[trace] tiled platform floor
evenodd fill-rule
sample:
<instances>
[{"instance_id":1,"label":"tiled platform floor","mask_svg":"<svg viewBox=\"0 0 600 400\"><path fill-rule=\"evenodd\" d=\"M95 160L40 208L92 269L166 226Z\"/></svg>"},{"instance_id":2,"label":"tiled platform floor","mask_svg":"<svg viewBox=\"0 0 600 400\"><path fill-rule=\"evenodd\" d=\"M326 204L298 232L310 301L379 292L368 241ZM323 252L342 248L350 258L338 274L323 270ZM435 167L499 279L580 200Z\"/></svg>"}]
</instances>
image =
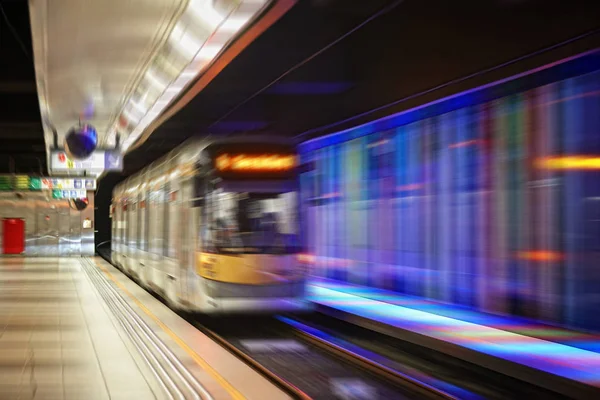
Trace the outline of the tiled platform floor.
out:
<instances>
[{"instance_id":1,"label":"tiled platform floor","mask_svg":"<svg viewBox=\"0 0 600 400\"><path fill-rule=\"evenodd\" d=\"M498 317L460 308L382 290L344 284L339 282L323 280L314 280L310 287L310 300L338 311L396 328L412 332L536 369L571 380L580 382L600 388L600 337L546 326L510 317Z\"/></svg>"},{"instance_id":2,"label":"tiled platform floor","mask_svg":"<svg viewBox=\"0 0 600 400\"><path fill-rule=\"evenodd\" d=\"M136 362L121 339L110 316L81 270L78 259L22 258L0 258L0 322L2 329L0 333L0 398L80 399L155 398L153 389L138 369Z\"/></svg>"},{"instance_id":3,"label":"tiled platform floor","mask_svg":"<svg viewBox=\"0 0 600 400\"><path fill-rule=\"evenodd\" d=\"M87 273L83 271L82 258L15 258L0 258L0 399L112 399L161 399L167 397L133 343L127 336ZM269 398L278 399L287 397L243 363L212 342L106 263L102 268L109 282L108 275L132 296L140 296L130 304L135 308L136 302L172 328L167 336L156 324L152 328L214 399L249 398L262 398L266 394ZM95 260L96 269L104 261ZM138 306L136 314L143 314ZM214 360L215 366L209 364Z\"/></svg>"}]
</instances>

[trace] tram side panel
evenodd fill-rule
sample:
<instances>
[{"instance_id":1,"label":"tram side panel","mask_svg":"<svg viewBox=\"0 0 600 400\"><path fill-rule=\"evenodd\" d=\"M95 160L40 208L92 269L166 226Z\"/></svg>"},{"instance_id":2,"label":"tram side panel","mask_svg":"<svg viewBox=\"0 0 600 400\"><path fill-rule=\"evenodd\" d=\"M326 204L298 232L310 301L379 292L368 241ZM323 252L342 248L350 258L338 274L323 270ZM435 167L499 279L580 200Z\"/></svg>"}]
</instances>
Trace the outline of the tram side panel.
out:
<instances>
[{"instance_id":1,"label":"tram side panel","mask_svg":"<svg viewBox=\"0 0 600 400\"><path fill-rule=\"evenodd\" d=\"M117 251L117 242L116 244L117 236L116 224L115 222L117 217L116 214L115 200L113 196L110 207L111 209L110 215L111 219L111 240L110 244L111 250L111 259L114 264L115 262L115 255Z\"/></svg>"},{"instance_id":2,"label":"tram side panel","mask_svg":"<svg viewBox=\"0 0 600 400\"><path fill-rule=\"evenodd\" d=\"M179 265L178 274L178 291L177 301L182 307L188 309L193 308L195 302L194 298L195 294L192 286L194 282L192 258L193 252L191 245L193 238L193 226L195 221L192 216L193 181L185 176L179 183L178 191L176 197L175 215L179 219L177 223L170 221L171 230L170 233L176 237L177 245L177 257Z\"/></svg>"},{"instance_id":3,"label":"tram side panel","mask_svg":"<svg viewBox=\"0 0 600 400\"><path fill-rule=\"evenodd\" d=\"M128 202L127 211L127 224L126 228L127 244L127 256L126 260L127 268L130 272L135 275L136 271L136 260L137 256L136 251L136 226L137 210L136 212L137 203L133 192L129 197Z\"/></svg>"},{"instance_id":4,"label":"tram side panel","mask_svg":"<svg viewBox=\"0 0 600 400\"><path fill-rule=\"evenodd\" d=\"M191 205L189 209L190 215L190 219L188 227L188 239L187 243L188 249L187 260L189 268L187 270L186 275L187 279L186 286L188 290L190 301L197 310L204 310L207 306L207 297L198 272L197 251L201 243L199 235L201 231L201 226L206 222L202 220L202 206L194 206L194 201L190 201ZM192 196L195 196L195 188L192 192Z\"/></svg>"},{"instance_id":5,"label":"tram side panel","mask_svg":"<svg viewBox=\"0 0 600 400\"><path fill-rule=\"evenodd\" d=\"M181 302L181 270L182 266L179 258L180 250L180 233L181 229L180 210L180 176L176 173L177 164L176 159L171 159L165 166L166 171L163 173L169 178L165 184L164 197L164 234L162 282L162 289L169 301L179 307Z\"/></svg>"},{"instance_id":6,"label":"tram side panel","mask_svg":"<svg viewBox=\"0 0 600 400\"><path fill-rule=\"evenodd\" d=\"M118 226L119 236L119 265L123 266L124 264L125 247L126 243L125 244L126 236L125 238L126 215L126 198L121 196L119 207L120 211L119 216Z\"/></svg>"},{"instance_id":7,"label":"tram side panel","mask_svg":"<svg viewBox=\"0 0 600 400\"><path fill-rule=\"evenodd\" d=\"M154 177L152 171L148 175L148 179L150 186L148 189L149 202L148 207L149 218L148 223L148 239L149 245L148 258L143 279L144 284L149 287L155 286L155 270L160 262L159 256L160 244L159 232L162 221L162 219L159 214L159 203L160 189L154 181Z\"/></svg>"},{"instance_id":8,"label":"tram side panel","mask_svg":"<svg viewBox=\"0 0 600 400\"><path fill-rule=\"evenodd\" d=\"M139 271L140 267L139 260L139 218L140 210L139 205L140 181L139 177L133 180L132 185L134 185L134 189L131 196L132 197L131 216L128 229L130 230L130 254L129 267L133 276L139 276Z\"/></svg>"},{"instance_id":9,"label":"tram side panel","mask_svg":"<svg viewBox=\"0 0 600 400\"><path fill-rule=\"evenodd\" d=\"M129 200L126 194L123 200L122 211L121 228L121 261L122 267L126 270L128 270L128 262L129 248L127 229L128 214Z\"/></svg>"},{"instance_id":10,"label":"tram side panel","mask_svg":"<svg viewBox=\"0 0 600 400\"><path fill-rule=\"evenodd\" d=\"M118 203L116 197L116 188L114 193L113 191L113 198L111 204L112 213L111 224L111 232L112 230L111 239L111 259L113 264L118 264L117 260L118 256L117 257L118 249L118 233L117 229L118 213Z\"/></svg>"},{"instance_id":11,"label":"tram side panel","mask_svg":"<svg viewBox=\"0 0 600 400\"><path fill-rule=\"evenodd\" d=\"M138 196L138 228L139 234L137 258L138 268L138 279L143 280L143 277L147 263L148 255L148 208L147 183L145 180L145 174L140 175L140 182L141 184Z\"/></svg>"},{"instance_id":12,"label":"tram side panel","mask_svg":"<svg viewBox=\"0 0 600 400\"><path fill-rule=\"evenodd\" d=\"M140 267L139 272L139 280L144 283L146 282L150 263L150 213L151 203L150 184L148 175L146 171L143 171L140 175L142 182L142 187L140 193L141 197L140 216L142 226L141 231L142 232L141 237L139 257L139 263Z\"/></svg>"},{"instance_id":13,"label":"tram side panel","mask_svg":"<svg viewBox=\"0 0 600 400\"><path fill-rule=\"evenodd\" d=\"M157 285L165 296L173 291L174 276L170 274L172 266L168 256L169 236L169 194L171 183L168 178L162 185L161 191L159 216L160 216L162 222L159 233L160 237L159 259L159 263L155 264L157 268L156 273L156 283ZM161 169L161 174L164 176L168 176L167 166L165 164Z\"/></svg>"},{"instance_id":14,"label":"tram side panel","mask_svg":"<svg viewBox=\"0 0 600 400\"><path fill-rule=\"evenodd\" d=\"M130 231L129 233L130 226L129 221L131 217L131 204L130 191L129 193L130 185L128 181L124 188L125 189L123 193L124 197L123 212L123 221L122 228L123 238L121 242L122 250L122 265L125 270L130 273L130 258L131 254L130 247Z\"/></svg>"},{"instance_id":15,"label":"tram side panel","mask_svg":"<svg viewBox=\"0 0 600 400\"><path fill-rule=\"evenodd\" d=\"M114 209L114 216L112 222L114 226L114 231L115 233L113 238L114 244L112 255L114 263L119 266L121 265L121 239L121 225L122 207L119 187L115 190Z\"/></svg>"}]
</instances>

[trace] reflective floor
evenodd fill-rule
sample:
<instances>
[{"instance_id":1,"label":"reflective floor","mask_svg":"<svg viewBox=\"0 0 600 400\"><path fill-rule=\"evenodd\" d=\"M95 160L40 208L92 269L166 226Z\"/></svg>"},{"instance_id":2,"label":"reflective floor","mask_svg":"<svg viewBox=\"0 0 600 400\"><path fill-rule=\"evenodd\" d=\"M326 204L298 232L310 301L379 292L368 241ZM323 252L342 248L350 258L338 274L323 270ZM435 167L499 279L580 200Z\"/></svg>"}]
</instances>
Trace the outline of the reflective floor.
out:
<instances>
[{"instance_id":1,"label":"reflective floor","mask_svg":"<svg viewBox=\"0 0 600 400\"><path fill-rule=\"evenodd\" d=\"M40 258L9 257L0 259L0 399L136 399L203 398L209 399L258 398L262 392L275 400L288 397L255 372L210 340L116 270L102 261L80 258Z\"/></svg>"},{"instance_id":2,"label":"reflective floor","mask_svg":"<svg viewBox=\"0 0 600 400\"><path fill-rule=\"evenodd\" d=\"M110 318L89 282L82 275L78 259L22 258L2 258L0 262L0 319L2 326L2 335L0 339L0 391L4 396L19 396L23 398L71 398L104 399L113 398L154 398L152 390L138 369L134 360L123 343Z\"/></svg>"}]
</instances>

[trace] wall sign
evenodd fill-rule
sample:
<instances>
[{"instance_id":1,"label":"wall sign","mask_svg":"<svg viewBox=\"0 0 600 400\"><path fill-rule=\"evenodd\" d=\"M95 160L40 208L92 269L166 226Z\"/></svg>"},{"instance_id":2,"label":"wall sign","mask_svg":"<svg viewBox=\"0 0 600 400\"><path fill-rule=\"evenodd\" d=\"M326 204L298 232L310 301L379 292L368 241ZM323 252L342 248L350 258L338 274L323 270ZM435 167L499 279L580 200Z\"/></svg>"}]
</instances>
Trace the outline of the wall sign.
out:
<instances>
[{"instance_id":1,"label":"wall sign","mask_svg":"<svg viewBox=\"0 0 600 400\"><path fill-rule=\"evenodd\" d=\"M97 174L105 170L114 171L121 171L123 166L123 157L122 153L116 150L95 150L87 159L79 160L71 160L64 150L51 150L50 159L50 170L54 173L82 174L85 173Z\"/></svg>"},{"instance_id":2,"label":"wall sign","mask_svg":"<svg viewBox=\"0 0 600 400\"><path fill-rule=\"evenodd\" d=\"M87 190L96 190L96 179L74 178L41 178L41 189L64 189Z\"/></svg>"}]
</instances>

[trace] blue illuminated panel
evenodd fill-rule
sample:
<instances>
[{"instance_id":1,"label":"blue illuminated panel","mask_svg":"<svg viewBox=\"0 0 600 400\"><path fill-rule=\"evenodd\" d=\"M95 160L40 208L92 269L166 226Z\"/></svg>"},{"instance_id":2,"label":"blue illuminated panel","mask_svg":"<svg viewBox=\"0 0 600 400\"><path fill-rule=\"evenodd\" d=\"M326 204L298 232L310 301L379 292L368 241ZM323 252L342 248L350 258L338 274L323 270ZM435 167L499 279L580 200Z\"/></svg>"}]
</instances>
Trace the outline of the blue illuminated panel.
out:
<instances>
[{"instance_id":1,"label":"blue illuminated panel","mask_svg":"<svg viewBox=\"0 0 600 400\"><path fill-rule=\"evenodd\" d=\"M402 329L409 330L423 335L517 363L563 377L600 387L600 354L581 347L571 346L558 342L553 334L562 335L562 339L576 340L578 335L586 339L588 348L600 348L600 340L596 337L591 340L584 335L557 329L540 328L522 321L505 319L457 310L444 305L422 302L414 298L398 297L367 289L354 288L350 286L331 284L321 282L310 286L311 300L319 304ZM520 330L526 332L536 328L538 336L548 336L549 341L514 332ZM394 303L394 301L405 303L405 307ZM467 321L475 319L476 323Z\"/></svg>"},{"instance_id":2,"label":"blue illuminated panel","mask_svg":"<svg viewBox=\"0 0 600 400\"><path fill-rule=\"evenodd\" d=\"M487 312L520 316L592 330L600 330L600 257L600 71L600 52L593 52L500 83L483 87L301 145L303 157L316 160L316 170L302 180L303 204L313 276L447 302Z\"/></svg>"}]
</instances>

